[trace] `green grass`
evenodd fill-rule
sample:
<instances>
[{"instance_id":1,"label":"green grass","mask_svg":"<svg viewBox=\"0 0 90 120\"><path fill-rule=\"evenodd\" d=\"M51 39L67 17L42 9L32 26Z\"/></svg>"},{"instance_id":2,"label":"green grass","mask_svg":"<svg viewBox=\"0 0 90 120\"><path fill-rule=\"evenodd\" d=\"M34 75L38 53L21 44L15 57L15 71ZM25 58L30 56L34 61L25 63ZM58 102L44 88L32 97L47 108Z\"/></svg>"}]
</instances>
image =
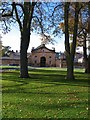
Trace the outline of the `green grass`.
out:
<instances>
[{"instance_id":1,"label":"green grass","mask_svg":"<svg viewBox=\"0 0 90 120\"><path fill-rule=\"evenodd\" d=\"M0 69L6 69L9 68L7 69L12 68L19 68L19 66L12 66L6 65L2 65L1 67L0 65Z\"/></svg>"},{"instance_id":2,"label":"green grass","mask_svg":"<svg viewBox=\"0 0 90 120\"><path fill-rule=\"evenodd\" d=\"M34 69L30 70L30 78L26 79L19 78L19 71L7 71L2 74L2 114L3 118L50 118L88 118L88 107L89 109L88 102L88 89L89 85L88 83L90 75L84 74L83 70L78 70L80 69L75 70L75 74L76 80L72 80L72 81L64 79L66 74L66 69L60 69L52 68L54 69L48 68L42 68L37 69Z\"/></svg>"}]
</instances>

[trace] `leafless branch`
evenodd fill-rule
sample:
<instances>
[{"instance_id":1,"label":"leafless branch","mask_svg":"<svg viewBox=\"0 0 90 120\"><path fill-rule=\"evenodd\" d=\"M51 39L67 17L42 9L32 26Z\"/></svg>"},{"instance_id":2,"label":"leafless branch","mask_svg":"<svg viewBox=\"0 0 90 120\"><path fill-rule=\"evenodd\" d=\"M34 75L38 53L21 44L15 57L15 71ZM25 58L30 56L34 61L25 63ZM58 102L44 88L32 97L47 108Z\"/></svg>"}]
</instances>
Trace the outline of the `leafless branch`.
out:
<instances>
[{"instance_id":1,"label":"leafless branch","mask_svg":"<svg viewBox=\"0 0 90 120\"><path fill-rule=\"evenodd\" d=\"M19 18L16 6L16 5L13 1L13 9L15 9L16 16L20 29L21 31L22 29L22 24Z\"/></svg>"},{"instance_id":2,"label":"leafless branch","mask_svg":"<svg viewBox=\"0 0 90 120\"><path fill-rule=\"evenodd\" d=\"M43 29L42 20L41 22L37 16L33 16L34 19L35 17L38 21L39 25L41 29L41 33L43 34L44 33Z\"/></svg>"},{"instance_id":3,"label":"leafless branch","mask_svg":"<svg viewBox=\"0 0 90 120\"><path fill-rule=\"evenodd\" d=\"M24 9L23 5L19 3L15 3L13 2L16 6L19 6L23 9L22 10L24 14ZM12 5L13 7L13 4Z\"/></svg>"}]
</instances>

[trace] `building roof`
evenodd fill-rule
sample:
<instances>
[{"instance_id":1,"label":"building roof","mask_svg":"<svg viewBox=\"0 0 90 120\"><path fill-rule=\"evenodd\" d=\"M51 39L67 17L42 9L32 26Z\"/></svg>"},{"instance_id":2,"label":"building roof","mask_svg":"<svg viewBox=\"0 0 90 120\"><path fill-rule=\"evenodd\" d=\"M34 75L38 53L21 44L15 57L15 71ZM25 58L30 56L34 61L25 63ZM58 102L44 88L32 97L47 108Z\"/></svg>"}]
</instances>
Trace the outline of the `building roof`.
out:
<instances>
[{"instance_id":1,"label":"building roof","mask_svg":"<svg viewBox=\"0 0 90 120\"><path fill-rule=\"evenodd\" d=\"M45 48L46 49L50 51L55 52L55 49L50 49L45 46L45 44L42 44L36 48L32 48L32 51L31 52L41 49Z\"/></svg>"},{"instance_id":2,"label":"building roof","mask_svg":"<svg viewBox=\"0 0 90 120\"><path fill-rule=\"evenodd\" d=\"M17 58L5 57L1 57L0 59L3 60L19 60L21 58Z\"/></svg>"}]
</instances>

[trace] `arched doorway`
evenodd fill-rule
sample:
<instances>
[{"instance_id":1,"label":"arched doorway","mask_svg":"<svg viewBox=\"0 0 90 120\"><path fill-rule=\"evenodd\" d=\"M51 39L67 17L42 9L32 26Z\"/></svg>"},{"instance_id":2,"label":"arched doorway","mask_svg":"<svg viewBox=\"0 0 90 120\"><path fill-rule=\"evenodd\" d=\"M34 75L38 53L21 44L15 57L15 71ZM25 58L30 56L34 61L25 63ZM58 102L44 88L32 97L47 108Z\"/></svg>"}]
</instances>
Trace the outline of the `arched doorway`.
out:
<instances>
[{"instance_id":1,"label":"arched doorway","mask_svg":"<svg viewBox=\"0 0 90 120\"><path fill-rule=\"evenodd\" d=\"M41 57L40 62L40 67L45 67L46 65L46 58L45 57Z\"/></svg>"}]
</instances>

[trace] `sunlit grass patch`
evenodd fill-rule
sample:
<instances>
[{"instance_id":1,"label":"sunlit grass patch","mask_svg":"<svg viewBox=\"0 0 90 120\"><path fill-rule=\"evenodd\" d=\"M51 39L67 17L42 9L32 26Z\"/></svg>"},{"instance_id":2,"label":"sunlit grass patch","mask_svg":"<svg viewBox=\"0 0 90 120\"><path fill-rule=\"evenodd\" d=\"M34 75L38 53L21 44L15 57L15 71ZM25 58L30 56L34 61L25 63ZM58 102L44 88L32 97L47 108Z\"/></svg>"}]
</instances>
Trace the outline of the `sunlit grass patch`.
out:
<instances>
[{"instance_id":1,"label":"sunlit grass patch","mask_svg":"<svg viewBox=\"0 0 90 120\"><path fill-rule=\"evenodd\" d=\"M66 71L66 69L53 68L41 68L37 69L32 69L29 71L30 77L31 78L25 79L19 78L19 71L8 71L2 74L2 94L3 92L2 99L3 104L2 106L2 110L3 118L88 118L88 88L89 84L88 83L89 79L87 75L83 71L75 70L75 74L76 80L72 81L70 79L70 81L65 79Z\"/></svg>"}]
</instances>

